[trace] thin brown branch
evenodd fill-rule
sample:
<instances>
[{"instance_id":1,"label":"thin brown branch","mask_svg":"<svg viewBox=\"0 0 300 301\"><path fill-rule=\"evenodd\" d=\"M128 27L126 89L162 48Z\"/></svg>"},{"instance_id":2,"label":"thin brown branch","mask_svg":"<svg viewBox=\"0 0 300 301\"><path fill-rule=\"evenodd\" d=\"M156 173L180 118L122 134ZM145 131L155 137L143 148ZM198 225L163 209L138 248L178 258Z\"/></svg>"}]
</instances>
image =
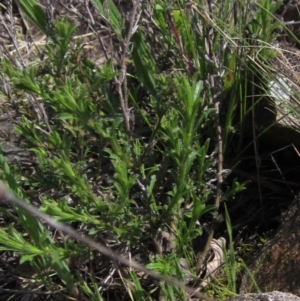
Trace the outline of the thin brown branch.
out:
<instances>
[{"instance_id":1,"label":"thin brown branch","mask_svg":"<svg viewBox=\"0 0 300 301\"><path fill-rule=\"evenodd\" d=\"M133 6L130 17L129 24L128 32L126 38L122 42L122 48L120 60L121 74L115 80L119 97L122 112L124 120L125 126L126 131L131 141L133 126L134 126L133 117L131 114L130 109L128 109L128 103L127 80L127 70L126 59L129 52L130 42L132 36L136 30L138 21L140 17L140 13L138 13L138 8L140 4L140 0L135 0L137 1L133 1Z\"/></svg>"},{"instance_id":2,"label":"thin brown branch","mask_svg":"<svg viewBox=\"0 0 300 301\"><path fill-rule=\"evenodd\" d=\"M183 47L182 42L177 29L174 22L173 17L170 10L167 10L167 18L170 29L171 32L180 50L183 62L184 62L186 69L190 77L192 77L194 73L194 70L192 61L188 56Z\"/></svg>"},{"instance_id":3,"label":"thin brown branch","mask_svg":"<svg viewBox=\"0 0 300 301\"><path fill-rule=\"evenodd\" d=\"M217 178L215 203L215 207L207 241L206 242L205 247L202 253L198 257L198 261L195 270L197 276L202 269L203 263L209 251L216 227L218 223L219 208L221 201L222 194L223 170L223 151L222 128L220 118L220 111L219 107L220 105L220 101L218 95L219 90L215 95L216 87L215 81L213 73L209 77L211 96L213 100L215 111L215 118L216 126L215 124L216 136L216 141L217 163ZM207 52L210 58L214 57L212 51L211 40L207 31L206 38L206 44ZM212 9L208 4L208 12ZM213 61L216 61L215 57ZM208 18L208 14L206 17Z\"/></svg>"}]
</instances>

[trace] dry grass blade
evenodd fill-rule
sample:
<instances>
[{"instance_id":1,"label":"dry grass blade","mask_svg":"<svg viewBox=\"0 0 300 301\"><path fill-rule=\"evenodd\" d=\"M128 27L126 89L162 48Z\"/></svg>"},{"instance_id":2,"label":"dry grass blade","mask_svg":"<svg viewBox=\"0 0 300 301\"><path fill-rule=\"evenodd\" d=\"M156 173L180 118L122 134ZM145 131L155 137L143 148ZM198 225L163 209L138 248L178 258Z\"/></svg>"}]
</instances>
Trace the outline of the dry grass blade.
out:
<instances>
[{"instance_id":1,"label":"dry grass blade","mask_svg":"<svg viewBox=\"0 0 300 301\"><path fill-rule=\"evenodd\" d=\"M212 280L219 268L223 265L224 261L224 254L223 249L226 245L226 239L222 237L217 240L218 239L213 239L211 243L212 256L212 260L207 264L206 269L204 280L200 285L200 289L204 289Z\"/></svg>"}]
</instances>

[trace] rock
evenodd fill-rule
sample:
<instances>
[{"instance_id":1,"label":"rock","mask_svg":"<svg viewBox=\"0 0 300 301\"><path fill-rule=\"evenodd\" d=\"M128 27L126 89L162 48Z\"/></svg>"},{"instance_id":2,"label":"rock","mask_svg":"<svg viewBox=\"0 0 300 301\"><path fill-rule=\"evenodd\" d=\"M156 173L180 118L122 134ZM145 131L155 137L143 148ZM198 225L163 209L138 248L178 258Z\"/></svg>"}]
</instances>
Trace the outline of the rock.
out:
<instances>
[{"instance_id":1,"label":"rock","mask_svg":"<svg viewBox=\"0 0 300 301\"><path fill-rule=\"evenodd\" d=\"M300 54L299 50L294 47L292 47L282 42L280 42L276 44L275 43L274 48L276 48L276 57L272 59L272 66L276 75L272 81L275 85L272 86L271 91L272 97L274 97L277 105L282 115L278 116L279 118L286 115L294 109L299 114L299 102L296 96L298 95L300 91L299 87L300 71L299 60ZM292 118L296 116L291 116Z\"/></svg>"},{"instance_id":2,"label":"rock","mask_svg":"<svg viewBox=\"0 0 300 301\"><path fill-rule=\"evenodd\" d=\"M299 66L300 53L294 38L291 33L300 39L300 0L281 0L282 5L278 10L276 15L283 23L287 24L291 32L285 31L278 32L278 37L275 43L269 46L275 56L271 60L259 69L261 73L259 78L254 78L254 103L257 103L255 107L255 116L254 120L256 136L262 135L262 139L272 145L274 149L279 149L287 146L293 144L297 147L300 147L300 105L299 96L300 90L299 86L300 78L300 64ZM246 124L251 126L245 129L245 135L252 135L253 130L252 125L253 119L251 116ZM266 90L257 91L256 89L261 83L262 78L267 81L267 85ZM248 95L251 100L252 95Z\"/></svg>"},{"instance_id":3,"label":"rock","mask_svg":"<svg viewBox=\"0 0 300 301\"><path fill-rule=\"evenodd\" d=\"M300 51L283 41L273 44L275 57L270 60L269 65L265 67L266 70L262 72L267 82L267 86L266 91L255 91L256 96L253 103L257 103L255 107L255 125L256 135L262 134L262 139L272 145L274 149L279 149L287 146L293 144L297 147L300 147L300 105L299 96L300 90L299 86L300 76L300 69L299 65ZM248 130L252 136L252 115L249 121L250 126ZM261 81L259 79L255 81L255 85ZM251 94L249 98L251 101Z\"/></svg>"},{"instance_id":4,"label":"rock","mask_svg":"<svg viewBox=\"0 0 300 301\"><path fill-rule=\"evenodd\" d=\"M300 298L294 295L289 293L285 293L278 291L275 291L271 292L254 294L249 294L241 295L241 296L229 299L228 301L300 301Z\"/></svg>"},{"instance_id":5,"label":"rock","mask_svg":"<svg viewBox=\"0 0 300 301\"><path fill-rule=\"evenodd\" d=\"M0 136L1 150L5 157L8 163L14 163L19 162L23 165L30 165L33 161L33 157L28 151L24 150L21 146L22 142L22 138L16 134L14 124L15 117L13 117L8 113L2 113L0 116Z\"/></svg>"},{"instance_id":6,"label":"rock","mask_svg":"<svg viewBox=\"0 0 300 301\"><path fill-rule=\"evenodd\" d=\"M260 290L265 291L269 291L275 289L285 292L289 292L298 295L300 294L300 210L300 202L298 197L293 203L287 212L284 214L282 223L276 234L254 258L250 264L249 268ZM254 286L248 274L243 276L240 293L252 292L255 291Z\"/></svg>"}]
</instances>

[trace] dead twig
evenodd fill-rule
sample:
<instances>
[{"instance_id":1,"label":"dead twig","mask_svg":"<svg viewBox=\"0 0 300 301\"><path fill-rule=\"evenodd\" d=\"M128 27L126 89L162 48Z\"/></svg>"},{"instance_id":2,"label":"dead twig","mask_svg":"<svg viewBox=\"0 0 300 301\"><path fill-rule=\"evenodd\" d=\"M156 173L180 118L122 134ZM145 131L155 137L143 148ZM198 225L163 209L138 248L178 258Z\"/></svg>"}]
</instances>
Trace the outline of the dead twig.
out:
<instances>
[{"instance_id":1,"label":"dead twig","mask_svg":"<svg viewBox=\"0 0 300 301\"><path fill-rule=\"evenodd\" d=\"M115 78L115 82L117 90L119 96L120 104L124 120L125 128L130 140L132 140L132 133L134 125L133 113L129 112L131 111L128 107L128 103L127 80L127 71L126 58L129 52L130 42L131 38L139 26L137 25L141 15L141 12L138 12L138 7L140 6L140 2L141 1L137 0L133 2L133 7L130 18L129 23L129 27L127 35L125 39L121 41L122 43L121 49L121 53L119 61L121 71L119 76Z\"/></svg>"},{"instance_id":2,"label":"dead twig","mask_svg":"<svg viewBox=\"0 0 300 301\"><path fill-rule=\"evenodd\" d=\"M216 132L216 147L215 147L217 155L217 181L216 188L215 207L211 224L208 237L203 251L198 257L198 261L195 270L197 276L202 269L203 263L211 247L211 245L214 235L215 229L218 223L219 208L221 201L222 194L223 170L223 151L222 128L220 118L220 101L216 83L215 82L214 74L209 74L209 80L211 95L215 109L215 120L216 124L215 128ZM207 52L210 58L213 58L215 63L217 62L214 56L212 51L211 40L207 31L205 41L206 39L206 44ZM209 19L209 15L206 11L203 16L205 19ZM208 1L208 7L207 11L211 13L211 7ZM214 93L217 92L217 94Z\"/></svg>"}]
</instances>

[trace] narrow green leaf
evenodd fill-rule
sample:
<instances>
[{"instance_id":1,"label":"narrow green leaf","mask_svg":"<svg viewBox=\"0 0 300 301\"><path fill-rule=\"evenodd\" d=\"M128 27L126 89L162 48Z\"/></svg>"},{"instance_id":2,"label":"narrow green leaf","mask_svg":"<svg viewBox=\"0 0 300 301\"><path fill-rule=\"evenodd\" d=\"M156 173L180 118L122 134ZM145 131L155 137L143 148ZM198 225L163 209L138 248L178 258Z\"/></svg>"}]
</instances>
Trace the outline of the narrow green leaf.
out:
<instances>
[{"instance_id":1,"label":"narrow green leaf","mask_svg":"<svg viewBox=\"0 0 300 301\"><path fill-rule=\"evenodd\" d=\"M200 81L197 82L194 90L194 94L193 96L194 102L199 98L200 94L204 87L203 83L204 82L200 80Z\"/></svg>"},{"instance_id":2,"label":"narrow green leaf","mask_svg":"<svg viewBox=\"0 0 300 301\"><path fill-rule=\"evenodd\" d=\"M38 3L34 0L17 0L17 4L18 4L20 8L30 20L33 24L37 26L42 32L46 34L47 32L47 17L45 12Z\"/></svg>"},{"instance_id":3,"label":"narrow green leaf","mask_svg":"<svg viewBox=\"0 0 300 301\"><path fill-rule=\"evenodd\" d=\"M155 66L151 56L149 50L140 33L136 32L132 38L133 45L133 49L131 53L132 57L139 79L143 85L147 88L152 95L155 95L155 80L153 74L154 74Z\"/></svg>"},{"instance_id":4,"label":"narrow green leaf","mask_svg":"<svg viewBox=\"0 0 300 301\"><path fill-rule=\"evenodd\" d=\"M65 112L64 112L60 114L58 114L55 118L55 119L64 120L77 120L78 118L73 114Z\"/></svg>"},{"instance_id":5,"label":"narrow green leaf","mask_svg":"<svg viewBox=\"0 0 300 301\"><path fill-rule=\"evenodd\" d=\"M115 31L116 34L121 35L121 29L120 24L121 16L113 1L111 0L92 0L99 10L102 15L110 25Z\"/></svg>"}]
</instances>

